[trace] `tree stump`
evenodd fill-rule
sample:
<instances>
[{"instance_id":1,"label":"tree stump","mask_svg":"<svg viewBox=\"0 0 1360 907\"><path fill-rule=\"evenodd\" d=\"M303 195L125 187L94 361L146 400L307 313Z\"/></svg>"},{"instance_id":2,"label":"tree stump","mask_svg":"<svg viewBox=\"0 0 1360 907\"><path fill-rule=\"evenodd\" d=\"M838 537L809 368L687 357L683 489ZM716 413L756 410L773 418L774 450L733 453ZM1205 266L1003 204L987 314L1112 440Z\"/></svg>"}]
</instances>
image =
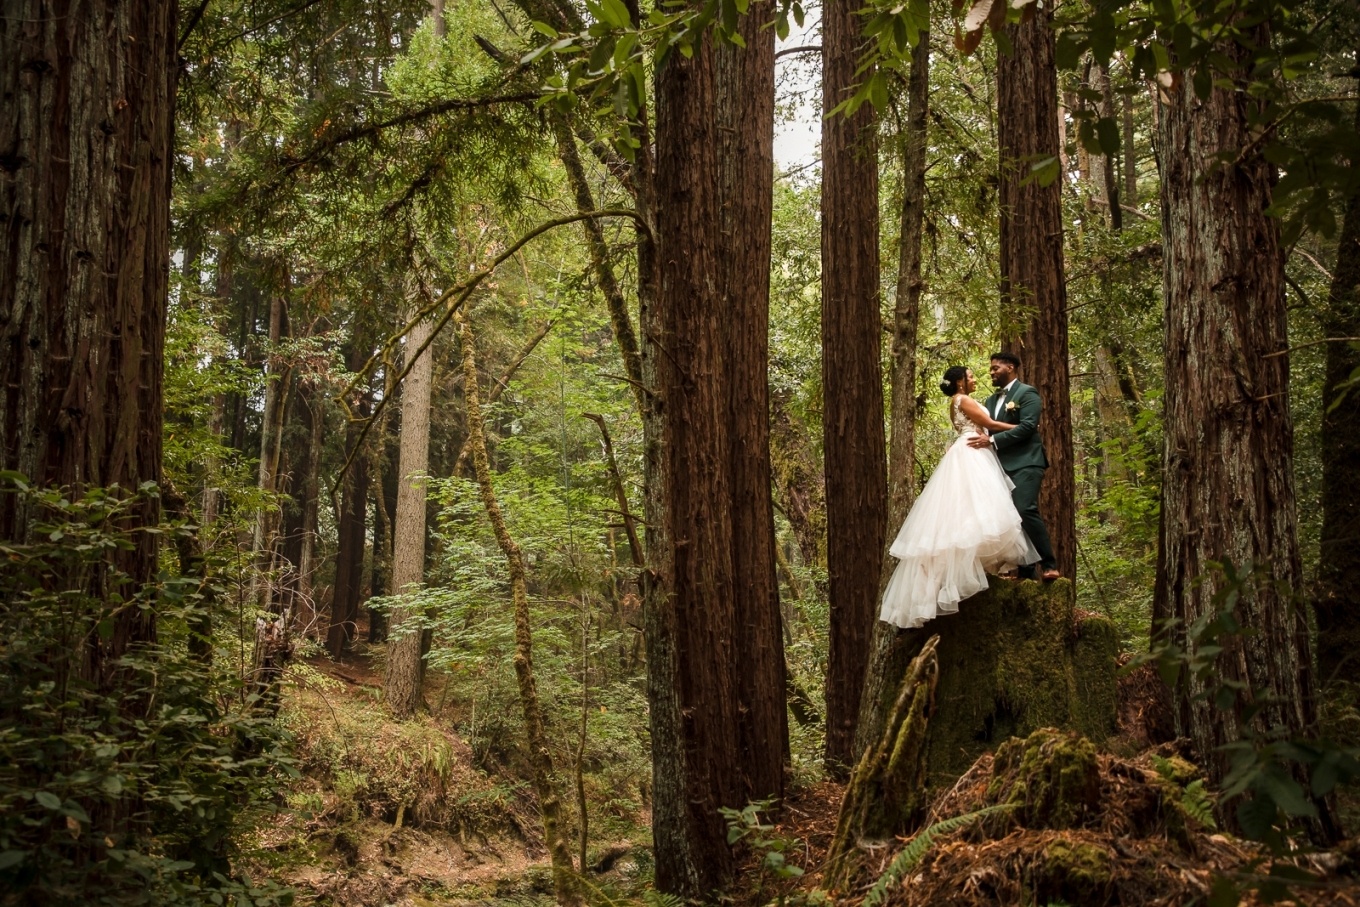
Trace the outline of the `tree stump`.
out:
<instances>
[{"instance_id":1,"label":"tree stump","mask_svg":"<svg viewBox=\"0 0 1360 907\"><path fill-rule=\"evenodd\" d=\"M895 651L883 661L888 671L904 677L907 662L920 652L929 636L938 635L939 680L936 695L937 708L927 733L926 782L932 786L949 785L983 753L1013 736L1024 737L1043 726L1077 731L1099 744L1114 733L1117 718L1115 681L1118 634L1112 622L1100 617L1076 618L1073 584L1064 579L1046 585L1032 581L1012 582L993 578L990 589L961 603L958 614L939 617L920 630L899 632L892 642ZM878 727L894 703L885 694L876 705ZM899 683L890 676L870 687L896 694Z\"/></svg>"}]
</instances>

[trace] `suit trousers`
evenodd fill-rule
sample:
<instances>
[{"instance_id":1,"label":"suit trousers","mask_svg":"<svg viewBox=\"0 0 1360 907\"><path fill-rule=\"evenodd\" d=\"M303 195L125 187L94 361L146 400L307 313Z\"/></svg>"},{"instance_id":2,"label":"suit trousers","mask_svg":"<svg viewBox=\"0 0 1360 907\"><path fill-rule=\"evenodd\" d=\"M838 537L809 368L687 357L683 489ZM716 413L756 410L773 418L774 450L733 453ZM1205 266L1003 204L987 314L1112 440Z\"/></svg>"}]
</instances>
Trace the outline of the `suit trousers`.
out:
<instances>
[{"instance_id":1,"label":"suit trousers","mask_svg":"<svg viewBox=\"0 0 1360 907\"><path fill-rule=\"evenodd\" d=\"M1039 512L1038 501L1046 467L1038 466L1026 466L1008 474L1015 485L1012 494L1013 502L1021 518L1023 529L1040 556L1040 569L1056 568L1056 560L1046 525ZM1035 572L1034 567L1021 567L1020 572L1022 576L1033 577Z\"/></svg>"}]
</instances>

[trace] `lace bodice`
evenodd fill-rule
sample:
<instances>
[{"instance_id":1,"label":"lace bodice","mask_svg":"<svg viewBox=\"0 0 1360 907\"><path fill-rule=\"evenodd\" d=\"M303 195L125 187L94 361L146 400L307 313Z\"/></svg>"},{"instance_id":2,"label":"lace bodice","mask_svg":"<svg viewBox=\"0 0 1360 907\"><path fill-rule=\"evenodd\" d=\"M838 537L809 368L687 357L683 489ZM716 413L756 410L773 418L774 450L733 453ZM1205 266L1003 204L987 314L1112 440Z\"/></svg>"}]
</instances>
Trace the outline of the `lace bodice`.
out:
<instances>
[{"instance_id":1,"label":"lace bodice","mask_svg":"<svg viewBox=\"0 0 1360 907\"><path fill-rule=\"evenodd\" d=\"M959 394L954 396L951 401L951 421L956 434L961 434L968 431L976 431L976 427L972 421L967 417L960 406L960 402L964 395Z\"/></svg>"}]
</instances>

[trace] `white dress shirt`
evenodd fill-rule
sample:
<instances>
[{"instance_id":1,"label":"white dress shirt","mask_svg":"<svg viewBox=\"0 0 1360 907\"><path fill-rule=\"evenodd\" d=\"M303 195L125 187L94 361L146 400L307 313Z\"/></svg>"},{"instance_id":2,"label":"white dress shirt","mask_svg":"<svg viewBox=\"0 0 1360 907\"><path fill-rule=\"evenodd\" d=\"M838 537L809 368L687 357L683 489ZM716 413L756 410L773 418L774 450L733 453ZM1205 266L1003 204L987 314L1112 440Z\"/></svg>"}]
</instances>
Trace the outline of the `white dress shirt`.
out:
<instances>
[{"instance_id":1,"label":"white dress shirt","mask_svg":"<svg viewBox=\"0 0 1360 907\"><path fill-rule=\"evenodd\" d=\"M1010 391L1018 379L1012 379L1002 390L995 404L993 418L999 421L1005 401Z\"/></svg>"}]
</instances>

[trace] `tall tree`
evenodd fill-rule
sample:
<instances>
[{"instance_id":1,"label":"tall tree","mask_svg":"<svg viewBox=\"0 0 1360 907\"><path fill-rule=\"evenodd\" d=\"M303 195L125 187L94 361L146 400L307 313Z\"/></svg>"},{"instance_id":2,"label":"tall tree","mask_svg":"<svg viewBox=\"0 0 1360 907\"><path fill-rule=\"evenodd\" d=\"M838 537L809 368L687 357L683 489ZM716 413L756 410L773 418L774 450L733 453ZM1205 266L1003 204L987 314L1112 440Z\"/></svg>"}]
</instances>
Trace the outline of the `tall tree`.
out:
<instances>
[{"instance_id":1,"label":"tall tree","mask_svg":"<svg viewBox=\"0 0 1360 907\"><path fill-rule=\"evenodd\" d=\"M1266 568L1275 582L1250 583L1235 607L1237 620L1252 633L1217 639L1225 649L1213 681L1243 685L1235 706L1223 712L1205 692L1206 679L1186 676L1177 690L1179 728L1193 740L1213 779L1222 779L1228 767L1223 745L1241 739L1248 702L1259 708L1251 722L1259 730L1280 728L1301 736L1314 722L1313 682L1306 616L1280 589L1297 589L1302 576L1296 524L1288 356L1281 354L1288 337L1279 226L1266 212L1272 201L1273 172L1254 142L1252 96L1233 85L1214 84L1206 97L1198 97L1189 71L1181 84L1165 89L1160 104L1160 154L1164 249L1165 436L1161 520L1154 621L1176 620L1162 630L1184 646L1186 628L1215 611L1223 578L1211 575L1211 562ZM1225 40L1216 50L1234 68L1214 74L1239 85L1247 82L1251 50ZM1269 44L1266 26L1248 31L1255 47Z\"/></svg>"},{"instance_id":2,"label":"tall tree","mask_svg":"<svg viewBox=\"0 0 1360 907\"><path fill-rule=\"evenodd\" d=\"M922 257L929 94L930 34L924 29L913 52L907 90L907 119L901 131L903 195L899 229L898 267L892 327L889 467L888 532L901 525L908 514L915 495L915 447L917 342L921 295L923 290ZM891 701L910 662L906 653L920 646L905 646L904 633L892 625L878 620L875 627L856 731L855 755L860 756L880 738ZM879 582L880 598L897 562L885 550Z\"/></svg>"},{"instance_id":3,"label":"tall tree","mask_svg":"<svg viewBox=\"0 0 1360 907\"><path fill-rule=\"evenodd\" d=\"M350 421L346 429L344 451L351 464L343 475L337 533L338 537L330 622L327 637L327 647L332 656L338 658L354 636L362 585L369 475L366 457L356 449L361 441L362 419L368 417L372 399L365 388L356 393L358 419ZM346 356L348 369L355 373L363 367L372 348L358 336L366 329L357 324L352 328L356 335L351 341Z\"/></svg>"},{"instance_id":4,"label":"tall tree","mask_svg":"<svg viewBox=\"0 0 1360 907\"><path fill-rule=\"evenodd\" d=\"M886 454L881 370L877 132L872 107L866 103L852 115L833 115L824 121L822 133L822 372L830 626L826 689L826 765L833 774L844 778L853 764L855 729L875 622L887 513ZM830 0L823 11L823 108L829 112L852 95L863 75L856 72L864 49L860 0Z\"/></svg>"},{"instance_id":5,"label":"tall tree","mask_svg":"<svg viewBox=\"0 0 1360 907\"><path fill-rule=\"evenodd\" d=\"M704 35L689 56L672 51L658 67L656 77L655 229L657 242L655 299L644 297L644 363L659 423L650 427L648 483L649 569L643 580L647 595L648 689L653 741L653 829L658 889L695 898L707 897L730 877L732 861L719 808L733 804L740 786L736 781L738 716L734 678L734 612L728 395L725 380L725 321L719 275L719 223L713 39Z\"/></svg>"},{"instance_id":6,"label":"tall tree","mask_svg":"<svg viewBox=\"0 0 1360 907\"><path fill-rule=\"evenodd\" d=\"M721 291L728 322L725 329L731 486L732 558L734 566L734 649L736 657L740 760L744 775L744 802L784 795L784 765L788 747L786 680L775 550L776 545L771 485L768 365L769 305L773 189L774 69L774 29L765 26L774 4L760 1L737 22L745 47L725 43L716 49L715 103L719 134L718 173L722 243L719 252Z\"/></svg>"},{"instance_id":7,"label":"tall tree","mask_svg":"<svg viewBox=\"0 0 1360 907\"><path fill-rule=\"evenodd\" d=\"M1037 10L1038 3L1026 8L1026 20L1005 27L1011 51L999 50L997 63L998 109L1001 297L1005 338L1019 353L1024 363L1020 378L1038 390L1044 402L1041 431L1049 462L1040 497L1040 508L1048 528L1059 570L1067 577L1076 575L1075 482L1068 362L1068 330L1060 180L1045 186L1029 176L1033 162L1059 158L1057 119L1058 96L1051 3Z\"/></svg>"},{"instance_id":8,"label":"tall tree","mask_svg":"<svg viewBox=\"0 0 1360 907\"><path fill-rule=\"evenodd\" d=\"M4 217L0 245L0 381L0 467L21 472L37 483L79 490L118 484L126 494L162 477L163 361L169 256L170 194L176 74L176 4L141 0L55 7L40 0L7 2L0 23L0 128L0 209ZM105 685L113 682L112 663L135 642L155 638L154 614L134 607L117 613L111 635L90 634L84 665L88 678ZM116 567L138 583L151 580L157 568L157 535L137 533L135 547L110 554ZM25 540L31 517L13 495L0 497L0 539ZM147 495L130 515L134 525L151 526L159 520L159 504Z\"/></svg>"},{"instance_id":9,"label":"tall tree","mask_svg":"<svg viewBox=\"0 0 1360 907\"><path fill-rule=\"evenodd\" d=\"M1323 683L1338 677L1348 659L1353 663L1360 644L1360 556L1360 498L1353 492L1360 477L1360 435L1348 428L1346 418L1358 398L1356 388L1343 389L1360 367L1360 351L1353 343L1328 342L1322 398L1326 407L1322 419L1322 522L1317 594L1314 599L1318 629L1318 670ZM1342 338L1360 336L1360 191L1354 191L1348 202L1339 239L1336 263L1328 303L1321 320L1325 337ZM1355 120L1360 131L1360 106Z\"/></svg>"},{"instance_id":10,"label":"tall tree","mask_svg":"<svg viewBox=\"0 0 1360 907\"><path fill-rule=\"evenodd\" d=\"M433 322L424 318L411 330L406 342L406 356L415 357L403 382L396 519L392 531L393 544L392 593L399 595L424 581L426 535L426 502L425 475L428 469L431 391L434 355L431 349L418 353L433 334ZM385 698L389 709L397 718L408 718L422 705L422 631L405 626L414 616L405 606L398 606L391 613L388 631L390 638L385 680ZM420 299L419 290L412 293Z\"/></svg>"}]
</instances>

